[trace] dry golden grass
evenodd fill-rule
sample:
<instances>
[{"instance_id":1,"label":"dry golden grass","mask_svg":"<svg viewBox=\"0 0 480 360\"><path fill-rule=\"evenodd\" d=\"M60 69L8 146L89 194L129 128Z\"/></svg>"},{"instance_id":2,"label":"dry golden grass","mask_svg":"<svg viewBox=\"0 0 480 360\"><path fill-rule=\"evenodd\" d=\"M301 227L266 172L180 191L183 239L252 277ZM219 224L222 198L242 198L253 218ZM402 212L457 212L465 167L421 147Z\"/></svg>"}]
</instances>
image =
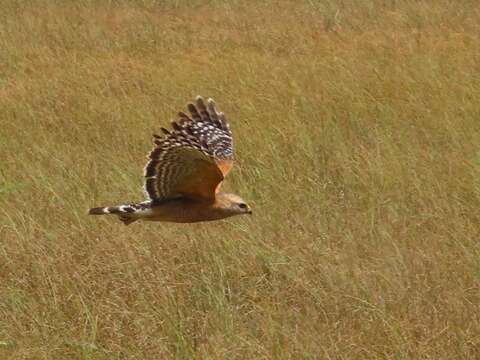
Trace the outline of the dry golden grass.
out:
<instances>
[{"instance_id":1,"label":"dry golden grass","mask_svg":"<svg viewBox=\"0 0 480 360\"><path fill-rule=\"evenodd\" d=\"M0 16L0 353L1 359L473 359L480 357L480 215L480 7L477 1L390 1L386 0L274 1L161 1L48 1L4 2ZM87 217L86 212L90 206L141 200L141 172L152 134L197 94L214 97L230 118L236 139L238 163L225 186L251 202L255 216L194 225L136 223L126 228L114 218Z\"/></svg>"}]
</instances>

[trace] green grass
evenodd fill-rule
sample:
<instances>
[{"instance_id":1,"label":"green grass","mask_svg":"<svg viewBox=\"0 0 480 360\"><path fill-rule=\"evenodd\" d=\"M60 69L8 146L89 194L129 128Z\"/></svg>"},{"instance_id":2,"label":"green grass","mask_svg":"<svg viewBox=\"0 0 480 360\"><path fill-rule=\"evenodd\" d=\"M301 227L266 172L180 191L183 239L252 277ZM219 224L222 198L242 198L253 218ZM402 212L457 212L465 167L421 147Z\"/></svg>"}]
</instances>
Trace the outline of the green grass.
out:
<instances>
[{"instance_id":1,"label":"green grass","mask_svg":"<svg viewBox=\"0 0 480 360\"><path fill-rule=\"evenodd\" d=\"M5 2L0 13L0 341L1 359L474 359L480 357L480 215L480 51L480 7L476 1L269 1L74 1ZM235 136L238 162L224 186L249 201L255 216L201 224L135 223L127 228L111 217L87 217L88 207L141 200L142 171L152 135L198 94L213 97L229 117Z\"/></svg>"}]
</instances>

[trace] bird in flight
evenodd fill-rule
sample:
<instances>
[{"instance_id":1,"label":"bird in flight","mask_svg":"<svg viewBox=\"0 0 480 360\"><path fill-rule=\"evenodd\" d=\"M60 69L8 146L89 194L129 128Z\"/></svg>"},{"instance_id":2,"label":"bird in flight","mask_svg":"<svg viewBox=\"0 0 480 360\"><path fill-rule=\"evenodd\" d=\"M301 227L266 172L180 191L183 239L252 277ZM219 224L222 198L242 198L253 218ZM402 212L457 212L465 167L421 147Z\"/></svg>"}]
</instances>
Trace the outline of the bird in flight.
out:
<instances>
[{"instance_id":1,"label":"bird in flight","mask_svg":"<svg viewBox=\"0 0 480 360\"><path fill-rule=\"evenodd\" d=\"M106 207L90 208L89 215L115 214L126 226L137 220L188 223L217 220L241 214L252 214L250 207L238 195L220 192L222 182L233 166L234 160L232 133L224 113L218 111L213 100L208 98L206 105L202 97L198 96L195 102L188 104L189 115L180 111L178 120L172 122L172 130L161 128L165 136L153 135L155 146L148 156L148 161L144 170L145 182L144 189L148 199L142 202Z\"/></svg>"}]
</instances>

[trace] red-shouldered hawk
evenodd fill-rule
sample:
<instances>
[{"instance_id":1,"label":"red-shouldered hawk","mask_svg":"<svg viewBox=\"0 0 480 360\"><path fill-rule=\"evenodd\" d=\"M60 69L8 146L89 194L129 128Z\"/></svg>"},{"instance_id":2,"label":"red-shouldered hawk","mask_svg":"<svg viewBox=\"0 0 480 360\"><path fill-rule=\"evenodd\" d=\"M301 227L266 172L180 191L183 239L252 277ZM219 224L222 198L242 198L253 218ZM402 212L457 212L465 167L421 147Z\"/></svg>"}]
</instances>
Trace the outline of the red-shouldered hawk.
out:
<instances>
[{"instance_id":1,"label":"red-shouldered hawk","mask_svg":"<svg viewBox=\"0 0 480 360\"><path fill-rule=\"evenodd\" d=\"M250 208L238 195L218 192L222 182L232 167L234 162L232 134L225 115L217 110L213 99L208 99L206 106L202 97L198 96L195 103L188 104L189 115L179 112L179 120L172 122L172 130L161 128L165 138L154 134L155 147L148 156L149 160L144 170L145 182L145 190L148 200L143 202L107 207L90 208L89 215L116 214L126 226L136 220L165 221L183 223L217 220L236 215L253 213Z\"/></svg>"}]
</instances>

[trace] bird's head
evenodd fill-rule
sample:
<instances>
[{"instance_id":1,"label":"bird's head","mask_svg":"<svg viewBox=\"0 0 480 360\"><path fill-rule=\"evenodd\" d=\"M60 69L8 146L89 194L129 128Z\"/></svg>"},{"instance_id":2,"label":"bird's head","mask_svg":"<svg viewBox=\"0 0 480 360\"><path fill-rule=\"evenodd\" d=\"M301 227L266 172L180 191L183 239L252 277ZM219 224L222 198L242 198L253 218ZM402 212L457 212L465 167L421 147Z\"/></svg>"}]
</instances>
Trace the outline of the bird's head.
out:
<instances>
[{"instance_id":1,"label":"bird's head","mask_svg":"<svg viewBox=\"0 0 480 360\"><path fill-rule=\"evenodd\" d=\"M228 216L247 214L252 215L252 210L248 205L242 198L237 195L228 193L220 193L216 195L215 207L223 212L228 214Z\"/></svg>"}]
</instances>

